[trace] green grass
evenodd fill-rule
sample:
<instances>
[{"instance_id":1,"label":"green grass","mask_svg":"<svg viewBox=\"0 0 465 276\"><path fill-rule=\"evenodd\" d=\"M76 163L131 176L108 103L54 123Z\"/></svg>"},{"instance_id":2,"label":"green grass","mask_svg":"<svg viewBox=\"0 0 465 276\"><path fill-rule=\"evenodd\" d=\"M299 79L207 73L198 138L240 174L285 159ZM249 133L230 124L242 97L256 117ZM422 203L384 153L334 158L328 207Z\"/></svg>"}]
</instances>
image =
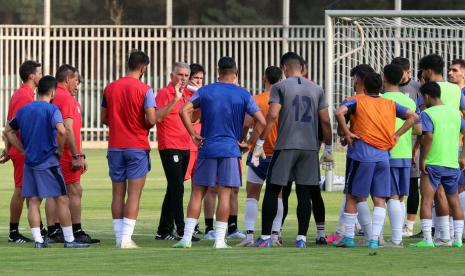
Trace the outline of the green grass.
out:
<instances>
[{"instance_id":1,"label":"green grass","mask_svg":"<svg viewBox=\"0 0 465 276\"><path fill-rule=\"evenodd\" d=\"M83 225L88 232L94 236L102 239L102 244L83 250L64 249L56 245L49 249L41 250L33 249L31 244L15 245L6 243L9 217L9 201L12 190L12 167L11 162L0 167L0 174L2 181L0 188L0 262L0 275L28 274L67 275L83 274L92 275L126 275L130 274L175 275L267 275L356 274L360 275L427 274L464 274L464 249L446 248L436 248L431 250L411 249L378 249L376 255L370 257L368 248L338 249L327 246L317 247L310 242L310 248L301 251L293 248L297 222L295 212L296 201L294 193L291 197L290 210L285 226L284 237L284 247L268 249L238 248L218 251L211 248L213 242L203 241L194 244L192 249L184 250L171 249L172 241L155 241L153 237L155 228L158 222L165 187L164 176L157 151L152 152L152 168L142 197L140 213L135 232L134 240L143 248L136 250L119 250L114 248L110 207L111 197L111 184L108 175L104 150L88 150L87 154L89 163L89 171L83 178L84 193L83 204ZM339 211L341 194L337 193L323 193L326 205L327 232L334 229ZM244 189L240 193L240 205L239 226L243 228ZM25 235L31 236L24 211L20 227ZM309 241L314 241L315 225L312 218L309 234ZM186 205L189 197L189 183L186 183L186 193L184 201ZM260 217L257 222L258 231L260 227ZM200 223L203 229L203 217ZM386 227L386 239L389 231ZM233 245L238 241L229 241ZM406 243L414 242L406 239Z\"/></svg>"}]
</instances>

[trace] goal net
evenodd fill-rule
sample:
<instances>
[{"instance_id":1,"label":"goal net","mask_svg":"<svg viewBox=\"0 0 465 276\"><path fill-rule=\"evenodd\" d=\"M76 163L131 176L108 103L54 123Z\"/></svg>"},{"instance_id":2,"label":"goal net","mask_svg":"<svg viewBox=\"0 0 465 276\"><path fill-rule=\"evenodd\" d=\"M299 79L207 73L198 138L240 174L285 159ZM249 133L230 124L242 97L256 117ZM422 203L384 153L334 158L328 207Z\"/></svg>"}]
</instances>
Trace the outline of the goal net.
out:
<instances>
[{"instance_id":1,"label":"goal net","mask_svg":"<svg viewBox=\"0 0 465 276\"><path fill-rule=\"evenodd\" d=\"M434 53L441 55L444 59L447 67L454 58L465 58L465 11L326 11L326 49L325 88L328 101L333 112L345 98L354 94L353 84L350 75L350 70L358 64L369 64L378 72L395 57L400 56L408 58L411 64L411 78L416 79L419 61L423 56ZM333 119L333 142L336 161L336 165L332 172L326 172L325 190L338 190L343 188L343 179L345 168L345 148L340 145L336 130L336 123Z\"/></svg>"}]
</instances>

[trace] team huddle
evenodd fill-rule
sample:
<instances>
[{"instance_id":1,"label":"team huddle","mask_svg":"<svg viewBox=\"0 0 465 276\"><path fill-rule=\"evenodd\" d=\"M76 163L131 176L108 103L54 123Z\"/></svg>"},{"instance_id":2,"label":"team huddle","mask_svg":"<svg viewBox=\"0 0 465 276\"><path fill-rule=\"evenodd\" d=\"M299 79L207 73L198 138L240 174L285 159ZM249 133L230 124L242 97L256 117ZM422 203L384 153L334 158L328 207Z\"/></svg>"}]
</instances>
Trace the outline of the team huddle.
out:
<instances>
[{"instance_id":1,"label":"team huddle","mask_svg":"<svg viewBox=\"0 0 465 276\"><path fill-rule=\"evenodd\" d=\"M206 229L203 238L215 241L214 248L230 248L226 241L235 238L242 239L237 245L247 247L269 247L282 245L282 230L288 211L288 200L294 183L298 202L297 209L298 230L295 242L297 248L307 248L307 236L312 210L316 224L316 244L332 244L338 247L355 247L355 234L365 235L364 243L371 249L380 246L403 247L403 236L411 236L419 202L418 181L420 185L421 201L420 215L423 240L410 246L421 247L450 246L461 247L464 223L465 195L465 178L461 172L465 165L465 154L461 150L465 122L461 112L465 112L465 60L454 60L448 69L449 82L443 80L444 59L434 54L422 57L419 65L421 85L410 77L410 62L400 56L384 67L382 76L366 64L358 65L351 70L355 94L343 101L335 113L341 144L347 147L345 194L336 231L327 236L325 232L325 208L320 189L320 166L329 171L334 165L330 111L323 89L306 77L305 59L292 51L281 56L280 67L272 66L266 68L264 76L265 91L254 97L238 84L238 69L234 58L222 57L218 62L218 82L203 85L205 70L201 65L178 62L173 65L169 84L156 93L141 80L151 61L144 52L135 50L129 56L126 75L105 87L100 108L101 122L109 128L107 160L112 186L111 207L116 248L138 248L132 237L138 215L141 195L151 166L150 157L149 131L156 125L158 149L167 182L167 186L155 239L176 240L175 248L189 248L200 239L199 219L203 205ZM20 75L23 83L11 98L6 126L3 134L5 145L0 164L12 160L14 168L15 190L11 200L9 241L18 243L33 242L36 248L48 247L48 243L63 243L65 248L81 248L100 242L83 231L81 223L81 175L87 171L86 157L81 146L82 117L79 103L75 98L79 90L80 77L77 69L69 65L61 65L54 76L42 76L39 62L27 61L20 66ZM244 217L245 235L238 228L238 193L242 183L242 154L247 153L247 178ZM18 226L24 199L28 202L28 217L33 241L20 234ZM254 237L261 188L266 183L262 209L261 236ZM184 181L192 179L192 190L185 216L183 203ZM382 234L387 211L390 221L392 238L385 243ZM42 199L46 199L47 230L42 223L40 209ZM374 206L372 215L366 200L371 194ZM404 196L408 196L407 211L404 202Z\"/></svg>"}]
</instances>

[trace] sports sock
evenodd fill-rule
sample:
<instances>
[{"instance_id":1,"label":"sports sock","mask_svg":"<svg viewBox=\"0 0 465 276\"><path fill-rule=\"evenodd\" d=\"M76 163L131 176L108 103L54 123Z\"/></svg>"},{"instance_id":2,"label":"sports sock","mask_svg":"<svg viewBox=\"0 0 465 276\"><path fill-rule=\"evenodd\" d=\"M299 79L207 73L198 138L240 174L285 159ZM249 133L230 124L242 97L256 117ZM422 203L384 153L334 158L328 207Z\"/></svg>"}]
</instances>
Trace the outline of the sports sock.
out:
<instances>
[{"instance_id":1,"label":"sports sock","mask_svg":"<svg viewBox=\"0 0 465 276\"><path fill-rule=\"evenodd\" d=\"M237 226L237 215L230 215L228 219L228 234L232 234L233 233L238 229Z\"/></svg>"},{"instance_id":2,"label":"sports sock","mask_svg":"<svg viewBox=\"0 0 465 276\"><path fill-rule=\"evenodd\" d=\"M122 233L123 223L123 219L113 219L113 228L115 235L115 240L117 244L120 244L122 239Z\"/></svg>"},{"instance_id":3,"label":"sports sock","mask_svg":"<svg viewBox=\"0 0 465 276\"><path fill-rule=\"evenodd\" d=\"M213 218L205 218L205 222L206 228L205 233L209 233L208 232L214 229L213 226Z\"/></svg>"},{"instance_id":4,"label":"sports sock","mask_svg":"<svg viewBox=\"0 0 465 276\"><path fill-rule=\"evenodd\" d=\"M449 216L438 216L437 218L438 222L439 232L440 237L443 241L447 241L450 240L449 220Z\"/></svg>"},{"instance_id":5,"label":"sports sock","mask_svg":"<svg viewBox=\"0 0 465 276\"><path fill-rule=\"evenodd\" d=\"M31 232L33 237L35 241L36 242L43 243L44 241L40 231L40 228L38 227L33 227L35 228L31 228Z\"/></svg>"},{"instance_id":6,"label":"sports sock","mask_svg":"<svg viewBox=\"0 0 465 276\"><path fill-rule=\"evenodd\" d=\"M72 226L68 226L66 227L62 227L63 234L64 236L64 240L67 242L73 242L74 240L74 238Z\"/></svg>"},{"instance_id":7,"label":"sports sock","mask_svg":"<svg viewBox=\"0 0 465 276\"><path fill-rule=\"evenodd\" d=\"M344 213L344 219L343 217L345 231L344 236L345 237L350 238L354 238L355 234L355 222L357 217L357 213Z\"/></svg>"},{"instance_id":8,"label":"sports sock","mask_svg":"<svg viewBox=\"0 0 465 276\"><path fill-rule=\"evenodd\" d=\"M439 222L438 218L436 214L436 210L434 206L432 209L432 218L433 228L435 229L434 233L434 237L432 238L436 239L440 238L440 231Z\"/></svg>"},{"instance_id":9,"label":"sports sock","mask_svg":"<svg viewBox=\"0 0 465 276\"><path fill-rule=\"evenodd\" d=\"M280 233L279 232L281 228L281 227L283 215L283 203L282 198L278 198L278 206L276 215L273 221L272 228L272 232Z\"/></svg>"},{"instance_id":10,"label":"sports sock","mask_svg":"<svg viewBox=\"0 0 465 276\"><path fill-rule=\"evenodd\" d=\"M422 229L423 236L423 240L428 243L432 243L433 241L431 234L432 228L432 219L422 219L420 220Z\"/></svg>"},{"instance_id":11,"label":"sports sock","mask_svg":"<svg viewBox=\"0 0 465 276\"><path fill-rule=\"evenodd\" d=\"M406 225L409 230L413 231L414 226L415 222L415 221L406 220Z\"/></svg>"},{"instance_id":12,"label":"sports sock","mask_svg":"<svg viewBox=\"0 0 465 276\"><path fill-rule=\"evenodd\" d=\"M405 201L400 201L401 207L402 216L401 217L401 228L402 228L406 220L406 208Z\"/></svg>"},{"instance_id":13,"label":"sports sock","mask_svg":"<svg viewBox=\"0 0 465 276\"><path fill-rule=\"evenodd\" d=\"M216 244L220 244L225 243L225 238L226 230L228 227L228 223L226 222L216 221L215 228L216 237L215 238L215 242Z\"/></svg>"},{"instance_id":14,"label":"sports sock","mask_svg":"<svg viewBox=\"0 0 465 276\"><path fill-rule=\"evenodd\" d=\"M258 214L258 201L254 198L247 198L246 201L244 213L244 220L245 230L248 231L254 231L255 229L255 224Z\"/></svg>"},{"instance_id":15,"label":"sports sock","mask_svg":"<svg viewBox=\"0 0 465 276\"><path fill-rule=\"evenodd\" d=\"M122 237L122 242L127 242L131 241L135 226L136 222L136 220L131 219L124 217L126 218L123 218ZM194 226L195 228L195 225Z\"/></svg>"},{"instance_id":16,"label":"sports sock","mask_svg":"<svg viewBox=\"0 0 465 276\"><path fill-rule=\"evenodd\" d=\"M82 231L82 228L81 223L76 223L78 224L74 224L72 225L73 231L73 233L80 232Z\"/></svg>"},{"instance_id":17,"label":"sports sock","mask_svg":"<svg viewBox=\"0 0 465 276\"><path fill-rule=\"evenodd\" d=\"M370 210L367 202L363 201L356 204L358 213L357 217L362 229L364 232L366 240L371 240L372 238L372 222Z\"/></svg>"},{"instance_id":18,"label":"sports sock","mask_svg":"<svg viewBox=\"0 0 465 276\"><path fill-rule=\"evenodd\" d=\"M305 243L306 241L306 236L302 235L297 235L296 240L296 241L303 240Z\"/></svg>"},{"instance_id":19,"label":"sports sock","mask_svg":"<svg viewBox=\"0 0 465 276\"><path fill-rule=\"evenodd\" d=\"M337 236L342 236L344 231L343 227L344 223L344 219L343 221L345 208L346 200L346 196L344 193L342 200L342 204L341 206L339 215L338 220L338 224L336 228L335 232Z\"/></svg>"},{"instance_id":20,"label":"sports sock","mask_svg":"<svg viewBox=\"0 0 465 276\"><path fill-rule=\"evenodd\" d=\"M379 240L380 235L383 228L386 214L386 209L381 207L377 207L375 206L373 211L372 226L372 240Z\"/></svg>"},{"instance_id":21,"label":"sports sock","mask_svg":"<svg viewBox=\"0 0 465 276\"><path fill-rule=\"evenodd\" d=\"M13 234L18 234L19 232L18 227L19 229L19 223L10 223L10 227L9 229L10 235Z\"/></svg>"},{"instance_id":22,"label":"sports sock","mask_svg":"<svg viewBox=\"0 0 465 276\"><path fill-rule=\"evenodd\" d=\"M392 242L396 244L400 244L402 241L402 224L403 226L402 218L403 216L401 203L399 200L391 199L387 201L387 206L388 212L391 228L391 238Z\"/></svg>"},{"instance_id":23,"label":"sports sock","mask_svg":"<svg viewBox=\"0 0 465 276\"><path fill-rule=\"evenodd\" d=\"M455 235L453 234L455 234L454 231L454 220L452 216L449 216L449 227L450 239L453 240L454 240Z\"/></svg>"},{"instance_id":24,"label":"sports sock","mask_svg":"<svg viewBox=\"0 0 465 276\"><path fill-rule=\"evenodd\" d=\"M191 218L186 218L185 226L184 231L183 238L182 236L182 241L187 242L191 242L193 233L195 229L195 225L197 224L197 219Z\"/></svg>"},{"instance_id":25,"label":"sports sock","mask_svg":"<svg viewBox=\"0 0 465 276\"><path fill-rule=\"evenodd\" d=\"M453 220L454 236L454 242L460 242L462 238L464 225L464 220Z\"/></svg>"},{"instance_id":26,"label":"sports sock","mask_svg":"<svg viewBox=\"0 0 465 276\"><path fill-rule=\"evenodd\" d=\"M323 238L321 237L326 237L325 230L325 224L316 224L317 231L316 235L316 239Z\"/></svg>"}]
</instances>

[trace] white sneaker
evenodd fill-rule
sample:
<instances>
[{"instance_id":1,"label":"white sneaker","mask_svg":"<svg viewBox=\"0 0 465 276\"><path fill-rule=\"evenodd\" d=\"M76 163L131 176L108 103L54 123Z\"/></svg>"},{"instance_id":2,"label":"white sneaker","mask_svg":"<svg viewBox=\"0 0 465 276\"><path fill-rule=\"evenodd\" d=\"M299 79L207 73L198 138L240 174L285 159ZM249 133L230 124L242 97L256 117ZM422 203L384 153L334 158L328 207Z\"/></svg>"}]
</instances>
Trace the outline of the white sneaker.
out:
<instances>
[{"instance_id":1,"label":"white sneaker","mask_svg":"<svg viewBox=\"0 0 465 276\"><path fill-rule=\"evenodd\" d=\"M237 229L232 233L227 235L227 239L236 239L234 238L240 239L244 239L246 238L245 234L244 234L238 229Z\"/></svg>"},{"instance_id":2,"label":"white sneaker","mask_svg":"<svg viewBox=\"0 0 465 276\"><path fill-rule=\"evenodd\" d=\"M401 242L398 244L395 243L391 240L387 241L383 246L383 247L392 248L403 248L404 246L402 242Z\"/></svg>"},{"instance_id":3,"label":"white sneaker","mask_svg":"<svg viewBox=\"0 0 465 276\"><path fill-rule=\"evenodd\" d=\"M208 240L214 240L216 239L216 235L215 230L212 230L208 231L204 236L204 238Z\"/></svg>"},{"instance_id":4,"label":"white sneaker","mask_svg":"<svg viewBox=\"0 0 465 276\"><path fill-rule=\"evenodd\" d=\"M445 241L439 238L440 239L435 239L434 241L434 245L440 247L451 247L452 245L452 240L449 240Z\"/></svg>"},{"instance_id":5,"label":"white sneaker","mask_svg":"<svg viewBox=\"0 0 465 276\"><path fill-rule=\"evenodd\" d=\"M130 241L122 241L120 247L122 249L135 249L139 248L136 243L132 240L128 240Z\"/></svg>"},{"instance_id":6,"label":"white sneaker","mask_svg":"<svg viewBox=\"0 0 465 276\"><path fill-rule=\"evenodd\" d=\"M254 241L253 239L251 240L244 239L244 240L235 246L240 247L253 247L254 245Z\"/></svg>"},{"instance_id":7,"label":"white sneaker","mask_svg":"<svg viewBox=\"0 0 465 276\"><path fill-rule=\"evenodd\" d=\"M382 235L380 235L378 241L379 246L383 246L386 242L385 243L384 236Z\"/></svg>"},{"instance_id":8,"label":"white sneaker","mask_svg":"<svg viewBox=\"0 0 465 276\"><path fill-rule=\"evenodd\" d=\"M222 241L224 242L216 243L215 241L215 245L214 243L213 248L218 249L224 249L231 248L230 246L225 243L227 242Z\"/></svg>"},{"instance_id":9,"label":"white sneaker","mask_svg":"<svg viewBox=\"0 0 465 276\"><path fill-rule=\"evenodd\" d=\"M413 229L409 229L406 225L404 225L402 235L404 237L409 237L413 236Z\"/></svg>"}]
</instances>

